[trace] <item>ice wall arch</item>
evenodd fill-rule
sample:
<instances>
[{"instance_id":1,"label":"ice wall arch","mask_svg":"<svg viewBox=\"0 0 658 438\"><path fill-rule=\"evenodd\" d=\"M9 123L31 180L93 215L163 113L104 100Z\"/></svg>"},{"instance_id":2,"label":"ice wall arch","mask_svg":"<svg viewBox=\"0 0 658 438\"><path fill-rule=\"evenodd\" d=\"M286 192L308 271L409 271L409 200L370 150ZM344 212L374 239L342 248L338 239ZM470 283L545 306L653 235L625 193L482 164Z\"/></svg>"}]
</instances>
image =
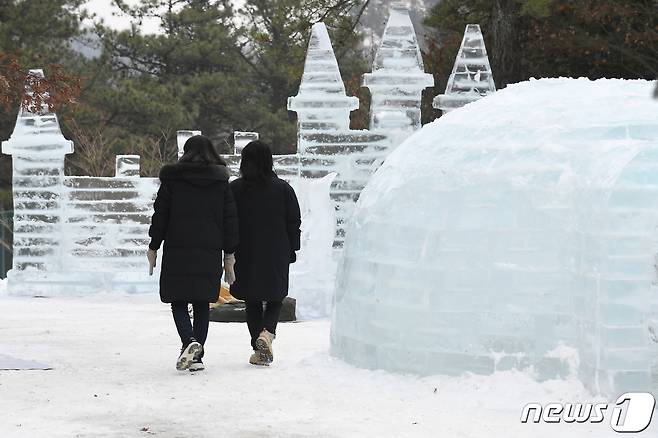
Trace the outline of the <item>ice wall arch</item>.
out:
<instances>
[{"instance_id":1,"label":"ice wall arch","mask_svg":"<svg viewBox=\"0 0 658 438\"><path fill-rule=\"evenodd\" d=\"M575 371L588 386L601 392L658 387L658 344L653 341L650 330L658 312L654 263L658 244L658 104L650 99L651 84L645 81L550 79L520 83L445 116L413 135L388 158L363 191L347 236L332 315L332 353L358 365L420 374L473 372L488 373L502 369L531 367L539 378L565 376ZM578 363L564 359L567 351Z\"/></svg>"}]
</instances>

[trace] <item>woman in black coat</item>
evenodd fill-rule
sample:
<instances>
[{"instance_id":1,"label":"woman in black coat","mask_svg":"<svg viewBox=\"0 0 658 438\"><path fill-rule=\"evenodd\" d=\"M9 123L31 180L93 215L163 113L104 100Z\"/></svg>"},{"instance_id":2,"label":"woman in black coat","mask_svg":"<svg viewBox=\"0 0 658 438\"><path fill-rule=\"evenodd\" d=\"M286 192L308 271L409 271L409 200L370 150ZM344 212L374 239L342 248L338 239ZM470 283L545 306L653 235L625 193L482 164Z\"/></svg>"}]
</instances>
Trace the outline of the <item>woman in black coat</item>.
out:
<instances>
[{"instance_id":1,"label":"woman in black coat","mask_svg":"<svg viewBox=\"0 0 658 438\"><path fill-rule=\"evenodd\" d=\"M234 253L238 243L238 228L236 206L228 184L229 172L225 164L208 138L200 135L189 138L184 146L184 154L176 164L166 165L160 171L161 184L154 204L154 212L149 233L151 239L147 256L152 269L155 265L157 251L164 240L160 282L160 297L162 302L171 304L174 320L183 345L176 367L180 370L198 371L204 369L202 361L204 344L207 337L209 322L209 303L217 301L222 273L222 250L224 254L224 269L227 283L232 283L235 277L233 266L235 262ZM192 326L188 311L188 303L193 304L194 322Z\"/></svg>"},{"instance_id":2,"label":"woman in black coat","mask_svg":"<svg viewBox=\"0 0 658 438\"><path fill-rule=\"evenodd\" d=\"M269 365L273 359L272 347L283 299L288 293L289 265L296 260L295 251L300 250L300 208L294 191L288 183L278 178L273 170L273 162L270 148L259 140L248 144L242 151L240 170L241 178L229 183L238 209L240 243L235 254L236 262L235 267L236 281L231 287L231 295L246 301L246 317L254 353L250 358L250 363L257 365Z\"/></svg>"}]
</instances>

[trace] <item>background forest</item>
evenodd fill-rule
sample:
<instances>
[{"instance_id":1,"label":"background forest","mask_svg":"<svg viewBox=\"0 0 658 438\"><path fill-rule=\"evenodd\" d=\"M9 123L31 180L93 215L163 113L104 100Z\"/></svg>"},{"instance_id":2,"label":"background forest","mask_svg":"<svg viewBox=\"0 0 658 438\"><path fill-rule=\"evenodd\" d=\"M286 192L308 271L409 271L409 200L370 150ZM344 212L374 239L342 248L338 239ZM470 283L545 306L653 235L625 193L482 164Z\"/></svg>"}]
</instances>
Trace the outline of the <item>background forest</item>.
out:
<instances>
[{"instance_id":1,"label":"background forest","mask_svg":"<svg viewBox=\"0 0 658 438\"><path fill-rule=\"evenodd\" d=\"M237 3L230 0L145 0L129 3L113 0L133 27L121 31L104 24L81 0L5 0L0 3L0 139L8 138L13 128L28 68L43 67L65 137L74 140L76 151L67 161L68 173L97 176L110 175L114 170L114 154L141 154L143 176L154 176L162 164L175 158L175 134L177 129L200 129L224 151L229 151L234 130L257 131L279 153L293 152L296 147L296 115L286 110L287 97L297 94L311 25L323 20L329 28L348 93L361 98L361 109L352 114L352 128L368 128L368 90L360 86L361 75L369 70L374 46L386 20L388 0L247 0ZM426 70L435 76L436 88L426 90L423 119L426 123L441 115L431 107L431 99L445 88L466 23L481 23L498 88L533 77L581 76L655 79L658 75L658 0L409 0L424 54ZM0 156L0 210L11 210L11 162L8 156ZM138 23L145 19L158 20L159 33L143 34Z\"/></svg>"}]
</instances>

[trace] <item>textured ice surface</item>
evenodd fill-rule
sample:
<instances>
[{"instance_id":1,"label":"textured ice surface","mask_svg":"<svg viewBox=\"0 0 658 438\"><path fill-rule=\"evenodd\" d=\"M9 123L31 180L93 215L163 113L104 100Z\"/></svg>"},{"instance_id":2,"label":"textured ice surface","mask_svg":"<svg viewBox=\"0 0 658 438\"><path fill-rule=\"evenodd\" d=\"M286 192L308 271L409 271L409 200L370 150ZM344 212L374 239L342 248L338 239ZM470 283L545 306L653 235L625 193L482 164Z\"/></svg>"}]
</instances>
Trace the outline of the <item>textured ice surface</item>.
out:
<instances>
[{"instance_id":1,"label":"textured ice surface","mask_svg":"<svg viewBox=\"0 0 658 438\"><path fill-rule=\"evenodd\" d=\"M575 348L580 379L597 391L658 389L658 345L655 333L658 297L655 287L658 240L658 102L651 99L652 84L647 81L550 79L518 83L451 113L423 128L392 153L361 194L345 243L344 256L339 265L332 324L332 353L360 366L426 374L490 373L497 370L532 367L539 378L565 376L569 364L554 353L557 347Z\"/></svg>"},{"instance_id":2,"label":"textured ice surface","mask_svg":"<svg viewBox=\"0 0 658 438\"><path fill-rule=\"evenodd\" d=\"M363 85L369 87L372 98L370 111L371 115L371 129L418 129L421 125L421 112L420 108L421 94L424 89L434 85L433 75L425 73L421 54L413 25L406 8L394 5L390 10L390 14L381 43L377 50L373 65L373 71L364 75L363 80Z\"/></svg>"},{"instance_id":3,"label":"textured ice surface","mask_svg":"<svg viewBox=\"0 0 658 438\"><path fill-rule=\"evenodd\" d=\"M291 266L290 279L290 293L297 301L297 316L301 319L327 317L330 313L336 266L333 253L333 244L335 229L335 216L334 205L330 198L330 187L337 174L331 173L322 178L314 179L295 179L291 181L298 198L302 215L301 238L302 249L297 253L297 262Z\"/></svg>"},{"instance_id":4,"label":"textured ice surface","mask_svg":"<svg viewBox=\"0 0 658 438\"><path fill-rule=\"evenodd\" d=\"M288 109L297 112L299 123L307 129L334 130L345 130L349 128L349 113L359 107L358 98L346 95L346 91L326 27L324 23L316 23L313 27L306 58L303 75L297 96L290 97L288 103ZM299 152L303 152L304 143L300 143L300 148Z\"/></svg>"},{"instance_id":5,"label":"textured ice surface","mask_svg":"<svg viewBox=\"0 0 658 438\"><path fill-rule=\"evenodd\" d=\"M496 91L495 85L482 33L478 24L470 24L466 26L463 39L451 74L448 81L445 93L436 97L433 104L435 108L442 110L444 114L450 111L463 106Z\"/></svg>"},{"instance_id":6,"label":"textured ice surface","mask_svg":"<svg viewBox=\"0 0 658 438\"><path fill-rule=\"evenodd\" d=\"M116 158L116 165L115 163L116 175L118 177L140 177L140 155L117 155Z\"/></svg>"}]
</instances>

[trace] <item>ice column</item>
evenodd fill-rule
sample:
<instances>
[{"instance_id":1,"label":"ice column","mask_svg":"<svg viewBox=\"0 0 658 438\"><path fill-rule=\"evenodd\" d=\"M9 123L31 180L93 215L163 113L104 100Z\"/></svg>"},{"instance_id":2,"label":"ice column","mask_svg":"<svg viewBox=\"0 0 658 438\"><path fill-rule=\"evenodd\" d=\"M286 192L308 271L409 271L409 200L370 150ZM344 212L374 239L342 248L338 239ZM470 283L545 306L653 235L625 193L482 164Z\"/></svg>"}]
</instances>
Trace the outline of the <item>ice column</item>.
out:
<instances>
[{"instance_id":1,"label":"ice column","mask_svg":"<svg viewBox=\"0 0 658 438\"><path fill-rule=\"evenodd\" d=\"M466 26L463 39L451 74L449 78L445 93L436 97L433 103L434 107L441 110L445 113L463 106L496 91L495 85L482 33L478 24L470 24Z\"/></svg>"},{"instance_id":2,"label":"ice column","mask_svg":"<svg viewBox=\"0 0 658 438\"><path fill-rule=\"evenodd\" d=\"M234 131L234 155L240 155L245 146L251 142L259 139L259 133L255 132L248 132Z\"/></svg>"},{"instance_id":3,"label":"ice column","mask_svg":"<svg viewBox=\"0 0 658 438\"><path fill-rule=\"evenodd\" d=\"M376 53L372 73L368 73L363 76L363 85L370 89L372 98L371 107L371 129L403 129L414 130L421 128L421 97L423 89L434 85L433 75L425 73L421 54L414 28L405 6L393 5L391 10L381 43Z\"/></svg>"},{"instance_id":4,"label":"ice column","mask_svg":"<svg viewBox=\"0 0 658 438\"><path fill-rule=\"evenodd\" d=\"M301 82L298 94L288 99L288 109L298 113L299 153L304 153L307 147L315 138L312 134L317 131L340 131L349 129L349 118L350 112L358 108L359 104L357 97L348 97L340 73L326 27L323 23L316 23L313 27Z\"/></svg>"},{"instance_id":5,"label":"ice column","mask_svg":"<svg viewBox=\"0 0 658 438\"><path fill-rule=\"evenodd\" d=\"M177 136L178 158L180 159L184 152L183 150L185 142L191 137L197 135L202 135L201 131L191 130L177 130Z\"/></svg>"},{"instance_id":6,"label":"ice column","mask_svg":"<svg viewBox=\"0 0 658 438\"><path fill-rule=\"evenodd\" d=\"M13 167L14 232L14 247L13 268L15 272L29 269L48 270L62 262L60 242L56 237L61 234L62 218L62 195L61 190L64 173L64 156L73 152L73 143L63 137L56 115L45 108L38 112L33 109L21 107L14 130L10 138L2 143L2 153L12 155ZM29 75L40 78L44 77L42 69L29 70ZM26 88L27 93L32 91Z\"/></svg>"},{"instance_id":7,"label":"ice column","mask_svg":"<svg viewBox=\"0 0 658 438\"><path fill-rule=\"evenodd\" d=\"M140 177L140 155L117 155L116 160L115 177Z\"/></svg>"}]
</instances>

